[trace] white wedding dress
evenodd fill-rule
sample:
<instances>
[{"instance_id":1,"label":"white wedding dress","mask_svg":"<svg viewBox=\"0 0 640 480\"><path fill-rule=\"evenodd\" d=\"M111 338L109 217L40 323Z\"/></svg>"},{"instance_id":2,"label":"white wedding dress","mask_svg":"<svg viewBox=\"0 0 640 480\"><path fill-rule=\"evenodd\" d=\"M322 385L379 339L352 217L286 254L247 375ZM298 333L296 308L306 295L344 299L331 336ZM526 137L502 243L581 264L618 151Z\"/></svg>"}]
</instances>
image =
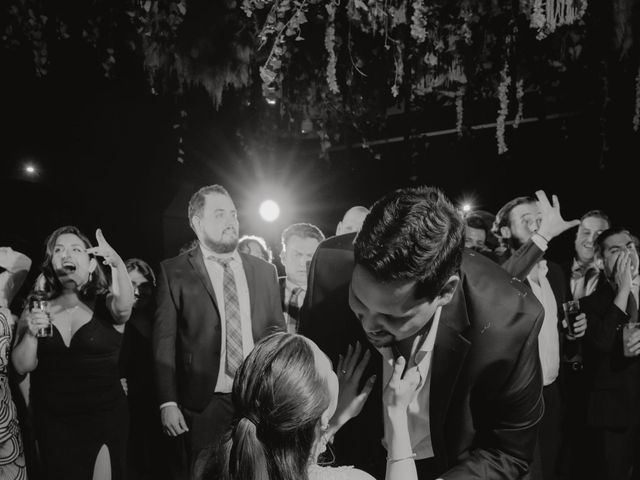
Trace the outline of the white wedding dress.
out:
<instances>
[{"instance_id":1,"label":"white wedding dress","mask_svg":"<svg viewBox=\"0 0 640 480\"><path fill-rule=\"evenodd\" d=\"M350 466L331 467L329 466L325 467L317 465L312 465L309 469L309 480L376 480L371 475L363 471Z\"/></svg>"}]
</instances>

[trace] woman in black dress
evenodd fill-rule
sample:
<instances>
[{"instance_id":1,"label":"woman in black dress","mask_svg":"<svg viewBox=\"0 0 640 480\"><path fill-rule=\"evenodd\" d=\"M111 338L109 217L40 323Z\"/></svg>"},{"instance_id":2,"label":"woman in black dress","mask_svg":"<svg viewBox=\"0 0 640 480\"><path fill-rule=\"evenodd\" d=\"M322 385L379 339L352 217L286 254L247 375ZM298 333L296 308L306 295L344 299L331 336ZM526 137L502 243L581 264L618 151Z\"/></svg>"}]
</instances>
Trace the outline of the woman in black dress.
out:
<instances>
[{"instance_id":1,"label":"woman in black dress","mask_svg":"<svg viewBox=\"0 0 640 480\"><path fill-rule=\"evenodd\" d=\"M20 322L16 345L12 353L13 364L20 375L31 372L31 395L38 446L45 478L52 480L118 480L124 478L128 414L126 399L119 378L118 362L124 324L130 316L134 300L134 291L124 262L104 238L100 230L96 232L98 247L92 247L90 240L75 227L63 227L50 234L46 244L46 256L42 270L43 285L37 287L49 300L48 312L25 310ZM98 262L97 256L110 268L111 278L110 287ZM51 337L38 337L39 333L50 321L53 325Z\"/></svg>"}]
</instances>

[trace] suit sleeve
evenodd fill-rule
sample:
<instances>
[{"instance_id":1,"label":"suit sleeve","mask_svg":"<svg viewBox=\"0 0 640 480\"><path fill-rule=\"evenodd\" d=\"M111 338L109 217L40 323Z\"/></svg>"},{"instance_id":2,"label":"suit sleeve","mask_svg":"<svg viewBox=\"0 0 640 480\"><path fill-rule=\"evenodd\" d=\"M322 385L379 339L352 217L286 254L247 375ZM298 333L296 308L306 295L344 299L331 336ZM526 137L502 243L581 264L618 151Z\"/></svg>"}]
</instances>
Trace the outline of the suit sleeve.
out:
<instances>
[{"instance_id":1,"label":"suit sleeve","mask_svg":"<svg viewBox=\"0 0 640 480\"><path fill-rule=\"evenodd\" d=\"M611 300L608 306L604 309L598 310L592 302L583 301L581 305L587 317L588 327L585 336L585 342L589 344L594 350L600 353L611 353L616 347L622 347L619 338L619 330L623 324L628 321L629 316L624 312Z\"/></svg>"},{"instance_id":2,"label":"suit sleeve","mask_svg":"<svg viewBox=\"0 0 640 480\"><path fill-rule=\"evenodd\" d=\"M168 402L178 402L176 382L176 344L177 322L177 309L170 290L167 276L163 265L161 263L157 283L155 319L152 335L152 344L154 360L154 365L159 405Z\"/></svg>"},{"instance_id":3,"label":"suit sleeve","mask_svg":"<svg viewBox=\"0 0 640 480\"><path fill-rule=\"evenodd\" d=\"M470 451L469 455L454 467L442 475L442 479L453 480L482 479L508 480L521 477L528 469L533 457L538 431L538 424L544 412L542 393L542 376L538 352L538 334L545 314L541 311L521 350L511 374L504 387L482 410L495 412L487 418L480 418L477 430L476 448Z\"/></svg>"},{"instance_id":4,"label":"suit sleeve","mask_svg":"<svg viewBox=\"0 0 640 480\"><path fill-rule=\"evenodd\" d=\"M506 270L512 277L516 277L523 282L531 271L531 269L544 257L544 253L530 238L508 259L502 264L502 268Z\"/></svg>"}]
</instances>

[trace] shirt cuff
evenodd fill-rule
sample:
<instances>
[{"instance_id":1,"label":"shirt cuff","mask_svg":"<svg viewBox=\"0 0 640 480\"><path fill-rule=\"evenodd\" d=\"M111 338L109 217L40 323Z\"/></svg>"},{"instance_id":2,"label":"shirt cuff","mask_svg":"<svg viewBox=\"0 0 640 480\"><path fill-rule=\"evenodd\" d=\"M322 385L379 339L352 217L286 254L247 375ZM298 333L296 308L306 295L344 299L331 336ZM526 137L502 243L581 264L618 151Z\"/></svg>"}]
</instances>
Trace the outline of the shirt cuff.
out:
<instances>
[{"instance_id":1,"label":"shirt cuff","mask_svg":"<svg viewBox=\"0 0 640 480\"><path fill-rule=\"evenodd\" d=\"M170 402L166 402L160 405L160 410L161 410L166 407L172 406L176 407L179 405L175 402L171 401Z\"/></svg>"},{"instance_id":2,"label":"shirt cuff","mask_svg":"<svg viewBox=\"0 0 640 480\"><path fill-rule=\"evenodd\" d=\"M536 246L538 246L544 253L548 248L548 243L540 234L534 233L531 238L531 239Z\"/></svg>"}]
</instances>

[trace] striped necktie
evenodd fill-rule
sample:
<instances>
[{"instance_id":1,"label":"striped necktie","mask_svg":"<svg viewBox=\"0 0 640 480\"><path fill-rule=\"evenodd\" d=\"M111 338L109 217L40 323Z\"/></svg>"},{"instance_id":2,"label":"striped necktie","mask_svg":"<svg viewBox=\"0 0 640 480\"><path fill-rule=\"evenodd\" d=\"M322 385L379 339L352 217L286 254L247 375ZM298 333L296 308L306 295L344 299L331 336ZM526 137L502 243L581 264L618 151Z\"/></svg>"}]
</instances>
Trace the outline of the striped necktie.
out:
<instances>
[{"instance_id":1,"label":"striped necktie","mask_svg":"<svg viewBox=\"0 0 640 480\"><path fill-rule=\"evenodd\" d=\"M235 278L230 263L234 258L218 258L214 256L207 257L215 261L221 265L224 271L223 278L224 305L226 333L226 372L229 376L233 377L244 359L242 341L242 335L240 310Z\"/></svg>"}]
</instances>

